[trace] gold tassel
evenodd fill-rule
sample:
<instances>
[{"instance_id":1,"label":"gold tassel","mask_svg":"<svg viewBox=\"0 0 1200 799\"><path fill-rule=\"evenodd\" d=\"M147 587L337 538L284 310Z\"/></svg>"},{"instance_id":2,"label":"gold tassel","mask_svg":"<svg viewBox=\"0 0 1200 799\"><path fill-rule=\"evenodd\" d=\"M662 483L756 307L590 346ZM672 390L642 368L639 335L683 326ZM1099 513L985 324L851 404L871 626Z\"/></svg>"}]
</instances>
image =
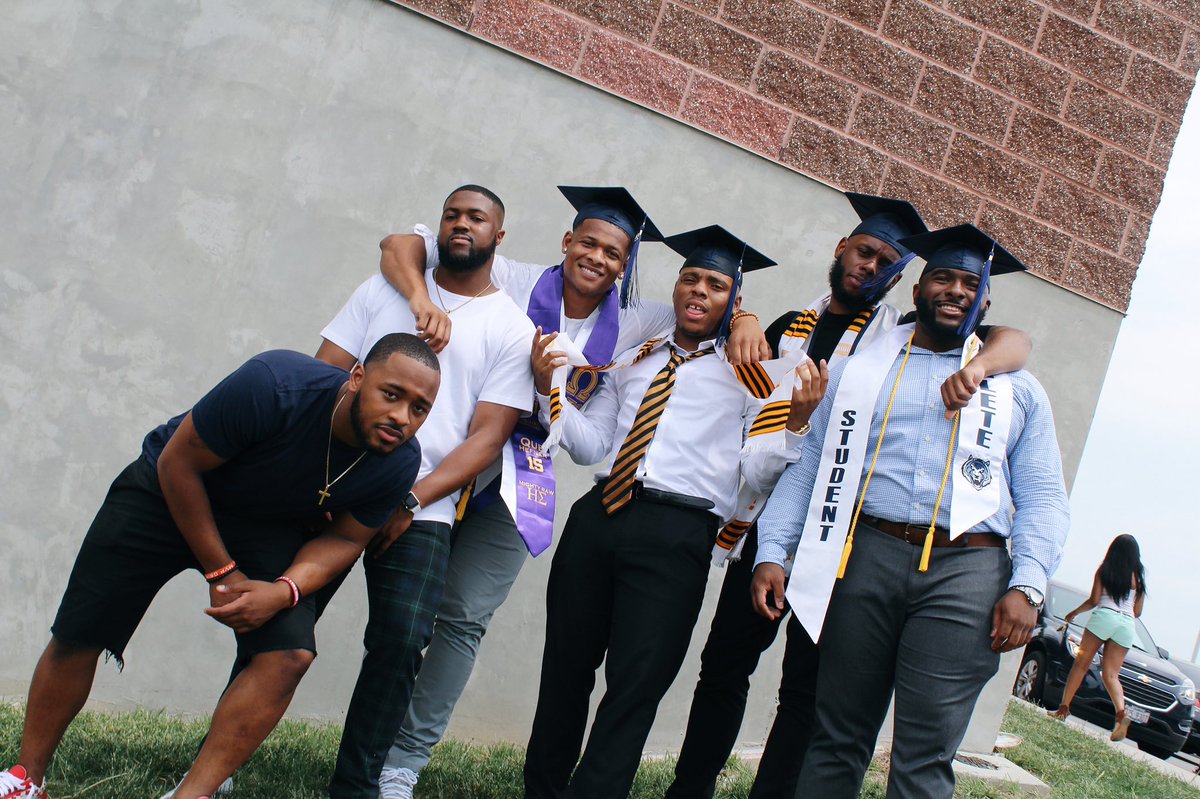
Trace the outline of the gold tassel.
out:
<instances>
[{"instance_id":1,"label":"gold tassel","mask_svg":"<svg viewBox=\"0 0 1200 799\"><path fill-rule=\"evenodd\" d=\"M927 572L929 567L934 536L934 532L931 528L927 533L924 543L919 568L919 572Z\"/></svg>"},{"instance_id":2,"label":"gold tassel","mask_svg":"<svg viewBox=\"0 0 1200 799\"><path fill-rule=\"evenodd\" d=\"M463 490L456 507L456 512L455 519L456 523L461 522L465 514L469 502L472 497L475 484L475 480L473 478Z\"/></svg>"},{"instance_id":3,"label":"gold tassel","mask_svg":"<svg viewBox=\"0 0 1200 799\"><path fill-rule=\"evenodd\" d=\"M853 542L854 534L852 529L845 542L837 574L837 579L841 579L844 577L848 562L853 546Z\"/></svg>"}]
</instances>

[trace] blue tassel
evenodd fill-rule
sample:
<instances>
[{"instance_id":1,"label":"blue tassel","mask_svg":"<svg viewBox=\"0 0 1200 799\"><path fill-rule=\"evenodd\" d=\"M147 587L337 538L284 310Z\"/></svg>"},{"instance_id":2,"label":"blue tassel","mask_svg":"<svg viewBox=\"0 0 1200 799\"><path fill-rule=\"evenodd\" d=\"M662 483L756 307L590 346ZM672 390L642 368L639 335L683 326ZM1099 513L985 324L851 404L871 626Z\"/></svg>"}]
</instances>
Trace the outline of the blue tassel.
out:
<instances>
[{"instance_id":1,"label":"blue tassel","mask_svg":"<svg viewBox=\"0 0 1200 799\"><path fill-rule=\"evenodd\" d=\"M995 252L994 243L984 264L976 292L974 300L957 331L958 336L964 339L973 333L979 322L982 314L982 306L987 297L990 275Z\"/></svg>"},{"instance_id":2,"label":"blue tassel","mask_svg":"<svg viewBox=\"0 0 1200 799\"><path fill-rule=\"evenodd\" d=\"M638 296L636 274L636 260L645 226L645 219L633 240L625 271L625 276L622 282L619 301L619 307L623 309L628 308L631 304L636 307L638 303Z\"/></svg>"},{"instance_id":3,"label":"blue tassel","mask_svg":"<svg viewBox=\"0 0 1200 799\"><path fill-rule=\"evenodd\" d=\"M718 332L716 344L718 348L722 347L728 339L731 332L731 319L736 299L740 292L743 273L742 266L747 245L743 241L743 247L733 285Z\"/></svg>"},{"instance_id":4,"label":"blue tassel","mask_svg":"<svg viewBox=\"0 0 1200 799\"><path fill-rule=\"evenodd\" d=\"M905 267L917 256L910 252L878 272L875 276L861 284L864 300L873 305L880 299L893 279L904 271Z\"/></svg>"}]
</instances>

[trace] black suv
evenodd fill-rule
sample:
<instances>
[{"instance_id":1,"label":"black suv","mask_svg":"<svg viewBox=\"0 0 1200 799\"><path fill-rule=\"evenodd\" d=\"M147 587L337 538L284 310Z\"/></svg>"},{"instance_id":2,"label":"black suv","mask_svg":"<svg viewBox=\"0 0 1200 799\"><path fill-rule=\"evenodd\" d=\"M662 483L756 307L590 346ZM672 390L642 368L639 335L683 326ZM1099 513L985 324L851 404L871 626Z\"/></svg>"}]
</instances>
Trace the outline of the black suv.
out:
<instances>
[{"instance_id":1,"label":"black suv","mask_svg":"<svg viewBox=\"0 0 1200 799\"><path fill-rule=\"evenodd\" d=\"M1135 620L1137 639L1127 656L1119 677L1125 692L1128 715L1135 720L1127 734L1143 751L1167 759L1182 748L1191 730L1196 707L1196 686L1168 660L1168 653L1157 646L1140 620ZM1013 689L1013 695L1052 709L1059 705L1089 614L1083 612L1068 626L1064 616L1083 602L1087 594L1053 582L1047 592L1046 602L1025 652ZM1101 680L1100 657L1097 653L1071 705L1072 714L1097 725L1111 728L1115 722L1115 709Z\"/></svg>"},{"instance_id":2,"label":"black suv","mask_svg":"<svg viewBox=\"0 0 1200 799\"><path fill-rule=\"evenodd\" d=\"M1172 663L1189 679L1195 684L1200 685L1200 664L1173 658ZM1192 730L1185 745L1182 747L1182 751L1195 755L1200 755L1200 721L1194 721ZM1196 715L1200 715L1200 698L1196 699L1197 707Z\"/></svg>"}]
</instances>

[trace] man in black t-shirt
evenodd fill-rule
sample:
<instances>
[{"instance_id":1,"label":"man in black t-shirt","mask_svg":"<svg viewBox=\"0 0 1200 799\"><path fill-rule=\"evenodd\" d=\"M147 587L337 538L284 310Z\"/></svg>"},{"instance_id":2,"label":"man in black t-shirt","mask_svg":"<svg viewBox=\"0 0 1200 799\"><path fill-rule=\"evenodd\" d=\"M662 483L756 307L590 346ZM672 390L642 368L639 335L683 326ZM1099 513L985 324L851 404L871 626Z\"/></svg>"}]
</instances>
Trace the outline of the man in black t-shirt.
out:
<instances>
[{"instance_id":1,"label":"man in black t-shirt","mask_svg":"<svg viewBox=\"0 0 1200 799\"><path fill-rule=\"evenodd\" d=\"M177 799L207 797L250 756L282 716L299 681L315 657L314 623L327 598L319 591L353 565L366 544L410 490L418 472L421 448L413 437L429 412L440 385L439 361L427 345L408 333L384 336L350 372L294 352L272 351L257 355L217 385L190 410L155 429L144 439L142 455L117 477L84 540L52 628L52 637L35 670L29 693L19 764L0 773L0 799L44 797L46 768L63 734L88 697L99 655L106 650L123 667L123 650L157 591L178 572L196 568L209 584L209 616L235 630L238 660L245 665L218 702L208 736L190 772L174 793Z\"/></svg>"},{"instance_id":2,"label":"man in black t-shirt","mask_svg":"<svg viewBox=\"0 0 1200 799\"><path fill-rule=\"evenodd\" d=\"M783 429L774 432L785 436L787 456L778 462L780 473L788 461L797 459L809 418L824 394L828 363L853 354L901 322L901 313L881 300L901 278L910 253L898 240L928 231L916 209L908 202L875 196L846 193L861 222L837 244L829 276L829 291L801 311L786 312L768 327L766 336L776 358L801 346L810 358L802 365ZM735 745L745 711L750 679L762 653L773 643L786 612L782 596L773 598L783 614L771 621L754 612L749 597L758 532L752 525L746 533L740 559L729 565L701 662L701 670L674 779L664 799L712 799L718 776ZM792 799L813 726L818 650L810 637L794 618L789 622L776 717L765 746L750 799ZM996 327L977 359L944 383L941 394L949 410L959 409L970 399L983 377L1022 368L1031 348L1028 336L1017 330Z\"/></svg>"}]
</instances>

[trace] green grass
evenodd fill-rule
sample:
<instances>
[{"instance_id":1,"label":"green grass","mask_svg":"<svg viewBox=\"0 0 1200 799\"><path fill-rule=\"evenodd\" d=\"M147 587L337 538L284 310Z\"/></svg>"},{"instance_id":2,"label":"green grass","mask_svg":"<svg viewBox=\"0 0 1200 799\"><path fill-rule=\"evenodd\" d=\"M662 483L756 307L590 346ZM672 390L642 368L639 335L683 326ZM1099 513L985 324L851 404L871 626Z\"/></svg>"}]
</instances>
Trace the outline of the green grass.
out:
<instances>
[{"instance_id":1,"label":"green grass","mask_svg":"<svg viewBox=\"0 0 1200 799\"><path fill-rule=\"evenodd\" d=\"M183 720L156 713L138 712L119 715L84 713L70 729L51 770L49 787L55 799L156 799L187 767L208 722ZM1200 793L1180 782L1164 776L1059 723L1044 718L1034 709L1012 706L1003 727L1022 736L1026 742L1008 753L1010 758L1051 785L1055 799L1195 799ZM322 797L336 752L339 730L330 726L285 721L237 776L236 799L315 799ZM521 799L522 749L508 745L481 747L450 741L436 748L433 760L422 776L417 799ZM671 780L673 761L647 762L639 772L632 795L636 799L660 799ZM22 707L0 704L0 764L12 764L19 744ZM753 781L752 769L732 759L718 786L718 799L746 799ZM1021 796L1014 788L994 786L972 780L960 780L956 796L962 799L1008 799ZM883 799L886 762L874 763L860 796Z\"/></svg>"}]
</instances>

